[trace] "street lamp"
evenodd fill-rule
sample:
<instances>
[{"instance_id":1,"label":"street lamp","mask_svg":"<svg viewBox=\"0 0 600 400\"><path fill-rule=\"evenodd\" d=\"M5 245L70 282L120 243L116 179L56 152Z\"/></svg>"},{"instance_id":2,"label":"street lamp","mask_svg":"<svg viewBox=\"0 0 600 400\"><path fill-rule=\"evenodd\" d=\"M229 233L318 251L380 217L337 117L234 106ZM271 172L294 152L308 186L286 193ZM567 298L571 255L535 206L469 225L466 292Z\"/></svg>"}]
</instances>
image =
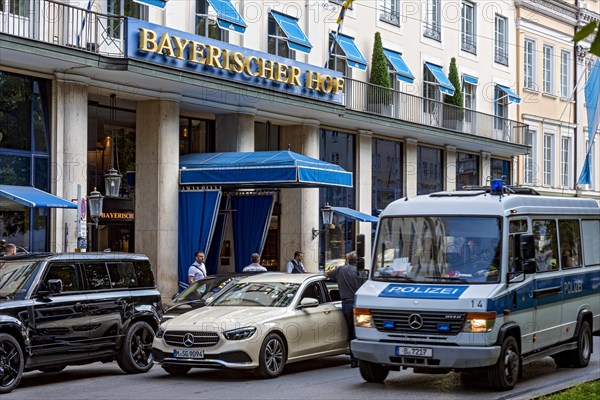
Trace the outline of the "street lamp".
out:
<instances>
[{"instance_id":1,"label":"street lamp","mask_svg":"<svg viewBox=\"0 0 600 400\"><path fill-rule=\"evenodd\" d=\"M331 227L333 220L333 210L329 203L325 203L327 204L321 208L322 217L323 223L326 227L326 228L322 230L318 230L314 228L312 230L312 236L313 240L317 237L318 237L320 233L326 232L327 229L331 229Z\"/></svg>"},{"instance_id":2,"label":"street lamp","mask_svg":"<svg viewBox=\"0 0 600 400\"><path fill-rule=\"evenodd\" d=\"M111 162L110 167L104 177L105 181L105 189L107 197L118 197L122 176L115 167L114 161L117 142L116 135L114 127L116 110L116 94L112 93L110 97L110 110L111 154Z\"/></svg>"},{"instance_id":3,"label":"street lamp","mask_svg":"<svg viewBox=\"0 0 600 400\"><path fill-rule=\"evenodd\" d=\"M103 196L94 187L94 191L92 191L88 197L90 215L95 224L96 230L98 227L98 220L102 214L103 202Z\"/></svg>"}]
</instances>

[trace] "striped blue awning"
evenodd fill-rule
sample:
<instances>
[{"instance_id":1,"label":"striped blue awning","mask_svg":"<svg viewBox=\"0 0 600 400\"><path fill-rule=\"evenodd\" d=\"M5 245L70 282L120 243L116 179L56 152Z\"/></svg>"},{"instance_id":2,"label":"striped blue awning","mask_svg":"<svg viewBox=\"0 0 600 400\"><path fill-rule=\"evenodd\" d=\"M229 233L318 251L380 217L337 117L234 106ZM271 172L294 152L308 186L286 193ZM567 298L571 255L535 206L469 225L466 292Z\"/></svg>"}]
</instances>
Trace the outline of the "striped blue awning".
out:
<instances>
[{"instance_id":1,"label":"striped blue awning","mask_svg":"<svg viewBox=\"0 0 600 400\"><path fill-rule=\"evenodd\" d=\"M517 104L519 104L521 101L520 97L511 89L506 86L498 84L496 86L508 96L508 100L509 102L513 102Z\"/></svg>"},{"instance_id":2,"label":"striped blue awning","mask_svg":"<svg viewBox=\"0 0 600 400\"><path fill-rule=\"evenodd\" d=\"M356 210L345 207L331 207L334 212L345 216L358 221L365 222L377 223L379 220L379 218L361 212Z\"/></svg>"},{"instance_id":3,"label":"striped blue awning","mask_svg":"<svg viewBox=\"0 0 600 400\"><path fill-rule=\"evenodd\" d=\"M354 38L338 33L335 37L336 42L338 43L347 58L348 66L361 70L366 70L368 62L364 57L354 42Z\"/></svg>"},{"instance_id":4,"label":"striped blue awning","mask_svg":"<svg viewBox=\"0 0 600 400\"><path fill-rule=\"evenodd\" d=\"M306 53L311 53L312 45L307 37L298 24L298 19L294 17L284 14L274 10L271 10L271 14L280 27L288 38L287 44L290 49Z\"/></svg>"},{"instance_id":5,"label":"striped blue awning","mask_svg":"<svg viewBox=\"0 0 600 400\"><path fill-rule=\"evenodd\" d=\"M237 32L243 34L247 26L244 20L236 9L232 4L230 0L208 0L209 3L213 8L217 14L217 23L221 28Z\"/></svg>"},{"instance_id":6,"label":"striped blue awning","mask_svg":"<svg viewBox=\"0 0 600 400\"><path fill-rule=\"evenodd\" d=\"M478 78L476 77L470 76L472 75L463 74L463 81L466 83L473 85L478 85Z\"/></svg>"},{"instance_id":7,"label":"striped blue awning","mask_svg":"<svg viewBox=\"0 0 600 400\"><path fill-rule=\"evenodd\" d=\"M396 76L399 81L404 81L412 84L415 78L414 76L403 59L400 53L390 50L384 48L384 53L389 61L392 65L397 73Z\"/></svg>"},{"instance_id":8,"label":"striped blue awning","mask_svg":"<svg viewBox=\"0 0 600 400\"><path fill-rule=\"evenodd\" d=\"M45 208L67 208L76 209L77 205L62 198L46 192L33 187L25 186L0 185L0 196L11 200L23 205L34 208L36 207Z\"/></svg>"},{"instance_id":9,"label":"striped blue awning","mask_svg":"<svg viewBox=\"0 0 600 400\"><path fill-rule=\"evenodd\" d=\"M169 0L133 0L133 2L148 6L155 7L159 9L164 10L168 1ZM88 9L89 11L89 6Z\"/></svg>"},{"instance_id":10,"label":"striped blue awning","mask_svg":"<svg viewBox=\"0 0 600 400\"><path fill-rule=\"evenodd\" d=\"M430 71L434 76L439 86L440 91L444 94L451 96L453 96L455 91L454 87L445 74L442 69L442 67L437 65L426 62L425 64Z\"/></svg>"}]
</instances>

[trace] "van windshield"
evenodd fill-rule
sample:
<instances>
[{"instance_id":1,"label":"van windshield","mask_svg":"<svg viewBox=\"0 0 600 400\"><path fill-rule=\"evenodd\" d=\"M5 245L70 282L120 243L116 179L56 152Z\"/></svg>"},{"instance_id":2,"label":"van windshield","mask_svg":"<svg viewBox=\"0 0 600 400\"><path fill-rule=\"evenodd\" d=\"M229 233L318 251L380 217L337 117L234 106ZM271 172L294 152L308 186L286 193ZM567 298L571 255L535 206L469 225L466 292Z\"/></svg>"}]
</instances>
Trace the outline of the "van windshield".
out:
<instances>
[{"instance_id":1,"label":"van windshield","mask_svg":"<svg viewBox=\"0 0 600 400\"><path fill-rule=\"evenodd\" d=\"M427 216L418 217L384 217L380 222L373 262L372 275L373 280L386 280L398 282L434 282L442 284L498 282L501 262L501 218L495 217Z\"/></svg>"}]
</instances>

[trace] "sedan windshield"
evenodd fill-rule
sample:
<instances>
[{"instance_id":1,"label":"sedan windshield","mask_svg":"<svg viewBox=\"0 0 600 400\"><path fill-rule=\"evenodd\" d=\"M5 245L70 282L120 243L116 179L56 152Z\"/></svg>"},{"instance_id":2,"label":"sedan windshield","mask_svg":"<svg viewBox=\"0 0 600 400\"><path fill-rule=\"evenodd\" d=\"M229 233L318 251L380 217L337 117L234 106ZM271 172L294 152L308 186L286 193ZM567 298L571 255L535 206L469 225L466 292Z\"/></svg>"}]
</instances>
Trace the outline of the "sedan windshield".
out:
<instances>
[{"instance_id":1,"label":"sedan windshield","mask_svg":"<svg viewBox=\"0 0 600 400\"><path fill-rule=\"evenodd\" d=\"M37 262L25 261L13 262L0 263L0 301L4 299L23 299L33 280L35 270L38 264Z\"/></svg>"},{"instance_id":2,"label":"sedan windshield","mask_svg":"<svg viewBox=\"0 0 600 400\"><path fill-rule=\"evenodd\" d=\"M491 217L435 216L437 217L390 217L381 219L373 266L373 279L403 282L415 282L458 283L497 282L499 278L501 239L501 218Z\"/></svg>"},{"instance_id":3,"label":"sedan windshield","mask_svg":"<svg viewBox=\"0 0 600 400\"><path fill-rule=\"evenodd\" d=\"M300 285L293 283L271 282L251 282L249 283L238 283L233 285L228 289L211 304L213 306L246 306L269 307L286 307L291 303Z\"/></svg>"}]
</instances>

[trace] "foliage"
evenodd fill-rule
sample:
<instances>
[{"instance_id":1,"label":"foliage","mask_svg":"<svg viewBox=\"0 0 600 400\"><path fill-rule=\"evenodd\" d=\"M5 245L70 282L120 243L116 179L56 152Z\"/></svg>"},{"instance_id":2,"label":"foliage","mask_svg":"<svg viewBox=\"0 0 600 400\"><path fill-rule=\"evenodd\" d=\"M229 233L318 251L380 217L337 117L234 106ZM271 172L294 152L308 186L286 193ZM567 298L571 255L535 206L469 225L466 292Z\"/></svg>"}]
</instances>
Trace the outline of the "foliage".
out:
<instances>
[{"instance_id":1,"label":"foliage","mask_svg":"<svg viewBox=\"0 0 600 400\"><path fill-rule=\"evenodd\" d=\"M595 381L586 382L575 386L569 389L551 395L539 397L535 400L584 400L596 398L600 392L600 380L593 380Z\"/></svg>"},{"instance_id":2,"label":"foliage","mask_svg":"<svg viewBox=\"0 0 600 400\"><path fill-rule=\"evenodd\" d=\"M455 57L452 57L449 68L449 73L448 77L455 89L453 96L444 95L444 103L453 105L459 108L456 114L459 120L462 120L464 116L463 99L459 75Z\"/></svg>"},{"instance_id":3,"label":"foliage","mask_svg":"<svg viewBox=\"0 0 600 400\"><path fill-rule=\"evenodd\" d=\"M573 37L573 42L578 42L595 33L595 37L590 48L589 52L597 56L600 56L600 24L596 21L592 21L579 30Z\"/></svg>"},{"instance_id":4,"label":"foliage","mask_svg":"<svg viewBox=\"0 0 600 400\"><path fill-rule=\"evenodd\" d=\"M384 52L380 33L376 31L375 35L370 74L369 82L374 85L377 85L383 87L370 87L369 94L369 103L374 104L384 104L388 105L392 103L392 97L391 86L388 71L387 60Z\"/></svg>"}]
</instances>

